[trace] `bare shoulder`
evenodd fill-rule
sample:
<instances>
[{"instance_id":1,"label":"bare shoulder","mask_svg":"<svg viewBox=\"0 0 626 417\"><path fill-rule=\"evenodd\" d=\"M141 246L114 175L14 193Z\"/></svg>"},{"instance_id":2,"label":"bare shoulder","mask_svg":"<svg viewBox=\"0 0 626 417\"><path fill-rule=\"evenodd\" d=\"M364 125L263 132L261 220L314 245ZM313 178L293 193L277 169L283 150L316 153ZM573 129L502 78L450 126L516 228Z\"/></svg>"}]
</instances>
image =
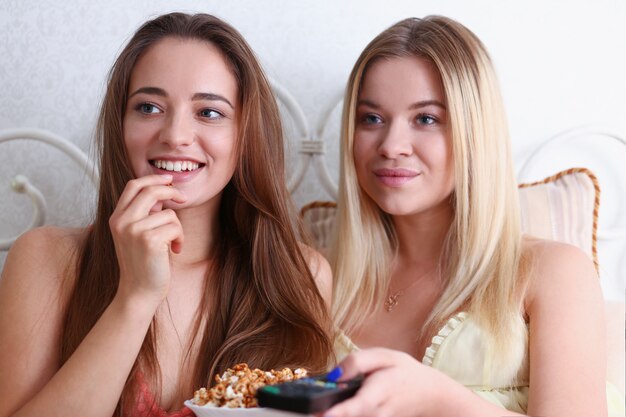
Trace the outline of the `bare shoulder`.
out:
<instances>
[{"instance_id":1,"label":"bare shoulder","mask_svg":"<svg viewBox=\"0 0 626 417\"><path fill-rule=\"evenodd\" d=\"M28 231L22 234L15 242L11 250L17 247L21 247L29 245L34 245L38 248L61 249L68 249L79 244L86 235L88 229L84 228L70 228L51 226L43 226Z\"/></svg>"},{"instance_id":2,"label":"bare shoulder","mask_svg":"<svg viewBox=\"0 0 626 417\"><path fill-rule=\"evenodd\" d=\"M534 301L544 299L553 302L559 299L577 299L581 297L601 297L601 293L598 275L592 260L586 253L579 248L568 244L525 236L523 242L522 256L524 260L525 271L529 276L529 284L526 297L526 305L532 305Z\"/></svg>"},{"instance_id":3,"label":"bare shoulder","mask_svg":"<svg viewBox=\"0 0 626 417\"><path fill-rule=\"evenodd\" d=\"M0 281L0 336L17 343L22 339L24 330L45 323L46 328L53 336L57 335L63 310L73 285L76 257L81 240L86 236L86 230L50 227L42 227L24 233L14 243L7 257ZM47 318L43 322L42 317ZM42 341L44 336L40 334Z\"/></svg>"},{"instance_id":4,"label":"bare shoulder","mask_svg":"<svg viewBox=\"0 0 626 417\"><path fill-rule=\"evenodd\" d=\"M300 243L300 249L306 261L320 293L329 306L332 296L332 274L330 265L324 256L319 252L310 246Z\"/></svg>"},{"instance_id":5,"label":"bare shoulder","mask_svg":"<svg viewBox=\"0 0 626 417\"><path fill-rule=\"evenodd\" d=\"M16 240L8 254L0 281L0 368L5 372L0 372L0 402L4 411L18 406L41 389L41 383L47 381L58 371L65 308L74 278L74 266L81 240L86 236L86 230L49 227L42 227L24 233Z\"/></svg>"},{"instance_id":6,"label":"bare shoulder","mask_svg":"<svg viewBox=\"0 0 626 417\"><path fill-rule=\"evenodd\" d=\"M5 286L9 284L25 285L33 285L42 286L50 289L61 284L60 279L68 277L68 269L76 259L79 248L87 233L87 229L65 228L47 226L38 228L25 232L16 240L8 254L2 274L1 283Z\"/></svg>"}]
</instances>

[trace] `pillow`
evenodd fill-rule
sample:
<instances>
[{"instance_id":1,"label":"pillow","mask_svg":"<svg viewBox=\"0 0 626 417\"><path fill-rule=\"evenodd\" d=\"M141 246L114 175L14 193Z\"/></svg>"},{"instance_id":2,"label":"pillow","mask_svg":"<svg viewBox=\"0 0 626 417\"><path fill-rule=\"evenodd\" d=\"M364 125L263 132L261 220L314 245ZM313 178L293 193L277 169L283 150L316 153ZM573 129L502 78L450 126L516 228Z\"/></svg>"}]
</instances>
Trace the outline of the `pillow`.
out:
<instances>
[{"instance_id":1,"label":"pillow","mask_svg":"<svg viewBox=\"0 0 626 417\"><path fill-rule=\"evenodd\" d=\"M538 182L519 184L519 191L522 231L527 234L568 243L578 247L584 251L591 257L598 269L597 250L597 226L600 190L598 180L592 172L584 168L573 168L558 173ZM305 229L309 232L313 245L325 255L330 243L334 222L336 203L327 201L315 201L304 206L300 213Z\"/></svg>"},{"instance_id":2,"label":"pillow","mask_svg":"<svg viewBox=\"0 0 626 417\"><path fill-rule=\"evenodd\" d=\"M520 184L519 189L519 196L521 212L522 229L524 233L542 238L568 243L578 247L588 254L598 270L597 239L597 233L600 190L598 180L592 172L584 168L573 168L561 172L537 182Z\"/></svg>"},{"instance_id":3,"label":"pillow","mask_svg":"<svg viewBox=\"0 0 626 417\"><path fill-rule=\"evenodd\" d=\"M327 250L331 244L332 234L336 212L336 203L331 201L314 201L301 208L300 215L305 229L308 233L311 240L312 245L324 255L327 255Z\"/></svg>"}]
</instances>

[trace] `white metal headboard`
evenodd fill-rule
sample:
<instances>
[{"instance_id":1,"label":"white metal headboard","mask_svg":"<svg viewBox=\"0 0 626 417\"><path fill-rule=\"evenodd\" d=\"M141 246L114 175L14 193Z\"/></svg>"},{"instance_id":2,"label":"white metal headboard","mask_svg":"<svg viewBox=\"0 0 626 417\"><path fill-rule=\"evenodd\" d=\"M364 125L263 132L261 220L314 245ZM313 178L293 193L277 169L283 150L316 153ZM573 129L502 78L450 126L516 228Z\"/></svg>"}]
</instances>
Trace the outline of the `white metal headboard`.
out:
<instances>
[{"instance_id":1,"label":"white metal headboard","mask_svg":"<svg viewBox=\"0 0 626 417\"><path fill-rule=\"evenodd\" d=\"M11 141L25 139L35 140L58 149L76 162L79 166L91 179L95 186L98 181L98 173L93 163L83 151L75 145L64 138L51 132L45 130L33 128L23 129L11 129L0 131L0 144ZM30 224L25 231L43 225L45 221L47 204L43 193L35 186L30 181L25 175L18 174L11 180L11 188L16 192L28 195L34 207L34 212L32 220ZM0 237L0 250L8 250L11 246L18 236L6 238Z\"/></svg>"},{"instance_id":2,"label":"white metal headboard","mask_svg":"<svg viewBox=\"0 0 626 417\"><path fill-rule=\"evenodd\" d=\"M318 126L315 132L311 131L309 125L302 109L290 93L277 82L271 81L275 93L279 101L283 103L294 121L298 130L298 136L302 139L298 142L300 148L298 151L299 156L295 170L288 182L288 190L293 193L302 183L309 166L313 163L313 167L322 186L336 201L337 197L337 185L330 175L326 161L323 157L325 153L325 144L323 138L329 123L330 116L332 112L342 100L343 96L341 92L336 94L336 97L331 101L331 105L326 108L322 115L321 121Z\"/></svg>"}]
</instances>

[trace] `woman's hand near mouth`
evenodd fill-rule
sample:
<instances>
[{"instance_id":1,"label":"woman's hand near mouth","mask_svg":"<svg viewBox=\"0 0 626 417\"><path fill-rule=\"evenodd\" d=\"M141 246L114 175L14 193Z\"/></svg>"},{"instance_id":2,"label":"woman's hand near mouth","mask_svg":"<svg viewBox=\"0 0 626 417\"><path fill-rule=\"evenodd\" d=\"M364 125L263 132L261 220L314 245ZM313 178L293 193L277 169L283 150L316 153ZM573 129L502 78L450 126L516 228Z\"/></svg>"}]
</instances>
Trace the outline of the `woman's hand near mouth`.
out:
<instances>
[{"instance_id":1,"label":"woman's hand near mouth","mask_svg":"<svg viewBox=\"0 0 626 417\"><path fill-rule=\"evenodd\" d=\"M172 175L150 175L129 181L121 195L116 208L109 221L120 270L120 279L118 294L130 297L148 297L158 305L168 292L170 280L170 252L180 253L184 239L183 229L175 212L171 209L162 209L163 201L171 200L180 203L186 202L186 196L179 190L171 185Z\"/></svg>"}]
</instances>

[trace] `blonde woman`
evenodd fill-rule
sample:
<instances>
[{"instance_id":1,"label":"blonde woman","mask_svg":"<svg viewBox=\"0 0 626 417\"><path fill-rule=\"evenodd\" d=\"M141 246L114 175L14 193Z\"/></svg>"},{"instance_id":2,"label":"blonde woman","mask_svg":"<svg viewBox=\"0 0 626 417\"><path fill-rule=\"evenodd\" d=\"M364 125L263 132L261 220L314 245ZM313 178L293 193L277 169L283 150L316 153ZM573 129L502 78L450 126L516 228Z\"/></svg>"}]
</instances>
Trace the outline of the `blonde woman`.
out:
<instances>
[{"instance_id":1,"label":"blonde woman","mask_svg":"<svg viewBox=\"0 0 626 417\"><path fill-rule=\"evenodd\" d=\"M331 265L334 269L334 315L351 340L344 339L347 349L355 350L339 365L346 379L364 373L366 377L358 395L326 411L328 416L506 416L517 415L558 416L607 416L602 295L594 266L585 254L572 246L521 236L517 193L506 120L492 63L481 41L465 27L446 17L402 20L379 35L364 49L350 76L344 104L337 241ZM529 109L529 123L535 117Z\"/></svg>"}]
</instances>

